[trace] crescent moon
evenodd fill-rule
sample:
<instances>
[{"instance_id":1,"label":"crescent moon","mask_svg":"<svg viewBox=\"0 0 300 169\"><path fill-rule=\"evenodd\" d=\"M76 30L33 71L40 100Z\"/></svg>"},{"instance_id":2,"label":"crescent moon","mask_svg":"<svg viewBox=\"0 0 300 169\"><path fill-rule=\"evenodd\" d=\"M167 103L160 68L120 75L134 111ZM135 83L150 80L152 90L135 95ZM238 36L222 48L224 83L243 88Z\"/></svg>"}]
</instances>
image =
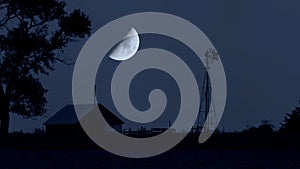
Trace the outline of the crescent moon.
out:
<instances>
[{"instance_id":1,"label":"crescent moon","mask_svg":"<svg viewBox=\"0 0 300 169\"><path fill-rule=\"evenodd\" d=\"M111 53L109 56L112 59L118 61L122 61L127 60L133 57L137 51L139 47L140 41L137 31L133 28L131 28L129 32L127 34L115 48Z\"/></svg>"}]
</instances>

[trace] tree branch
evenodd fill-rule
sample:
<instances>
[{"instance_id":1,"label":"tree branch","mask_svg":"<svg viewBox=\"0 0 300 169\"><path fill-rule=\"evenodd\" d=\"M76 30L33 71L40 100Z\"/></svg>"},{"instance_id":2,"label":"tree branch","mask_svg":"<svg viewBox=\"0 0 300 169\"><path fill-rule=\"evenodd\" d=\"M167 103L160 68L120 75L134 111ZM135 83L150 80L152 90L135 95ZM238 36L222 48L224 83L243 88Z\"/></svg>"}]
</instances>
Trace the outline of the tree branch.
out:
<instances>
[{"instance_id":1,"label":"tree branch","mask_svg":"<svg viewBox=\"0 0 300 169\"><path fill-rule=\"evenodd\" d=\"M36 27L40 26L46 23L46 21L42 21L38 23L36 23L32 21L31 22L29 28L28 26L28 30L29 30ZM34 23L34 24L33 25L33 23Z\"/></svg>"},{"instance_id":2,"label":"tree branch","mask_svg":"<svg viewBox=\"0 0 300 169\"><path fill-rule=\"evenodd\" d=\"M12 19L16 18L18 16L14 15L16 16L10 16L12 17L8 16L7 15L6 19L1 21L3 23L0 23L0 27L7 27L6 24Z\"/></svg>"},{"instance_id":3,"label":"tree branch","mask_svg":"<svg viewBox=\"0 0 300 169\"><path fill-rule=\"evenodd\" d=\"M4 9L9 7L9 5L2 5L4 6L0 6L0 10Z\"/></svg>"},{"instance_id":4,"label":"tree branch","mask_svg":"<svg viewBox=\"0 0 300 169\"><path fill-rule=\"evenodd\" d=\"M61 58L55 57L54 59L68 66L71 66L75 64L74 62L69 62L67 58Z\"/></svg>"}]
</instances>

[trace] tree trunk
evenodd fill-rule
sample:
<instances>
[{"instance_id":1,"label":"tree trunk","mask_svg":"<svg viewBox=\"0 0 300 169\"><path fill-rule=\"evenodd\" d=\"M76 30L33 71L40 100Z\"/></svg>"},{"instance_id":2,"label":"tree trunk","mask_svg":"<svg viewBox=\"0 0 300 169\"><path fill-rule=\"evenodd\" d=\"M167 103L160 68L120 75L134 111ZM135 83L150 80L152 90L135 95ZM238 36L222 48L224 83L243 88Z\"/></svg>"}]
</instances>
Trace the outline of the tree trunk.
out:
<instances>
[{"instance_id":1,"label":"tree trunk","mask_svg":"<svg viewBox=\"0 0 300 169\"><path fill-rule=\"evenodd\" d=\"M1 108L0 107L1 111L0 109L2 115L1 116L1 122L0 131L0 135L3 136L7 135L9 130L9 121L10 123L9 111L4 110Z\"/></svg>"},{"instance_id":2,"label":"tree trunk","mask_svg":"<svg viewBox=\"0 0 300 169\"><path fill-rule=\"evenodd\" d=\"M3 136L7 135L9 130L9 124L10 120L9 113L9 105L5 96L4 90L2 85L0 83L0 118L1 122L0 129L0 135Z\"/></svg>"}]
</instances>

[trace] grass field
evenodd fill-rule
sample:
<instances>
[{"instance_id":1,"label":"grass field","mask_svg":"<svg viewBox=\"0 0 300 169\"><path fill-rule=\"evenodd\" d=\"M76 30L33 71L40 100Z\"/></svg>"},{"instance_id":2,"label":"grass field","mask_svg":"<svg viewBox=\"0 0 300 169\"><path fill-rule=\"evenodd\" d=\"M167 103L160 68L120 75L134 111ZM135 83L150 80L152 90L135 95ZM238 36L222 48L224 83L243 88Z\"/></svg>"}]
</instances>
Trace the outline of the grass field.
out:
<instances>
[{"instance_id":1,"label":"grass field","mask_svg":"<svg viewBox=\"0 0 300 169\"><path fill-rule=\"evenodd\" d=\"M85 169L153 169L159 168L166 169L197 169L205 168L213 169L222 168L229 169L233 168L242 169L258 169L262 168L266 169L270 168L295 169L300 167L300 152L291 150L225 150L221 151L217 150L173 150L155 157L143 159L130 159L117 156L114 155L102 150L78 150L74 151L70 150L42 151L22 151L4 150L0 152L0 168L5 169Z\"/></svg>"}]
</instances>

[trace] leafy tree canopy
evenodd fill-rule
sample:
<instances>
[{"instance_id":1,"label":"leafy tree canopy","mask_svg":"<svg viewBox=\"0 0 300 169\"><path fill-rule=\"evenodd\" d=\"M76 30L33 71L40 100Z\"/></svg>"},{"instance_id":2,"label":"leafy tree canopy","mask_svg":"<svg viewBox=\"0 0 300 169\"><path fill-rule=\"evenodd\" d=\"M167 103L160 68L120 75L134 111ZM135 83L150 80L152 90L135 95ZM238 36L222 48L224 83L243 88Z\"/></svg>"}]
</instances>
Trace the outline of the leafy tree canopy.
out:
<instances>
[{"instance_id":1,"label":"leafy tree canopy","mask_svg":"<svg viewBox=\"0 0 300 169\"><path fill-rule=\"evenodd\" d=\"M91 23L87 15L77 9L68 13L65 9L66 3L59 0L0 0L0 115L2 123L6 121L7 112L11 112L19 114L25 117L30 117L43 114L45 110L46 99L44 95L47 91L42 85L39 79L39 74L49 75L49 71L54 70L54 63L58 61L68 64L68 59L63 56L64 49L68 43L80 38L83 38L89 34L91 29Z\"/></svg>"}]
</instances>

